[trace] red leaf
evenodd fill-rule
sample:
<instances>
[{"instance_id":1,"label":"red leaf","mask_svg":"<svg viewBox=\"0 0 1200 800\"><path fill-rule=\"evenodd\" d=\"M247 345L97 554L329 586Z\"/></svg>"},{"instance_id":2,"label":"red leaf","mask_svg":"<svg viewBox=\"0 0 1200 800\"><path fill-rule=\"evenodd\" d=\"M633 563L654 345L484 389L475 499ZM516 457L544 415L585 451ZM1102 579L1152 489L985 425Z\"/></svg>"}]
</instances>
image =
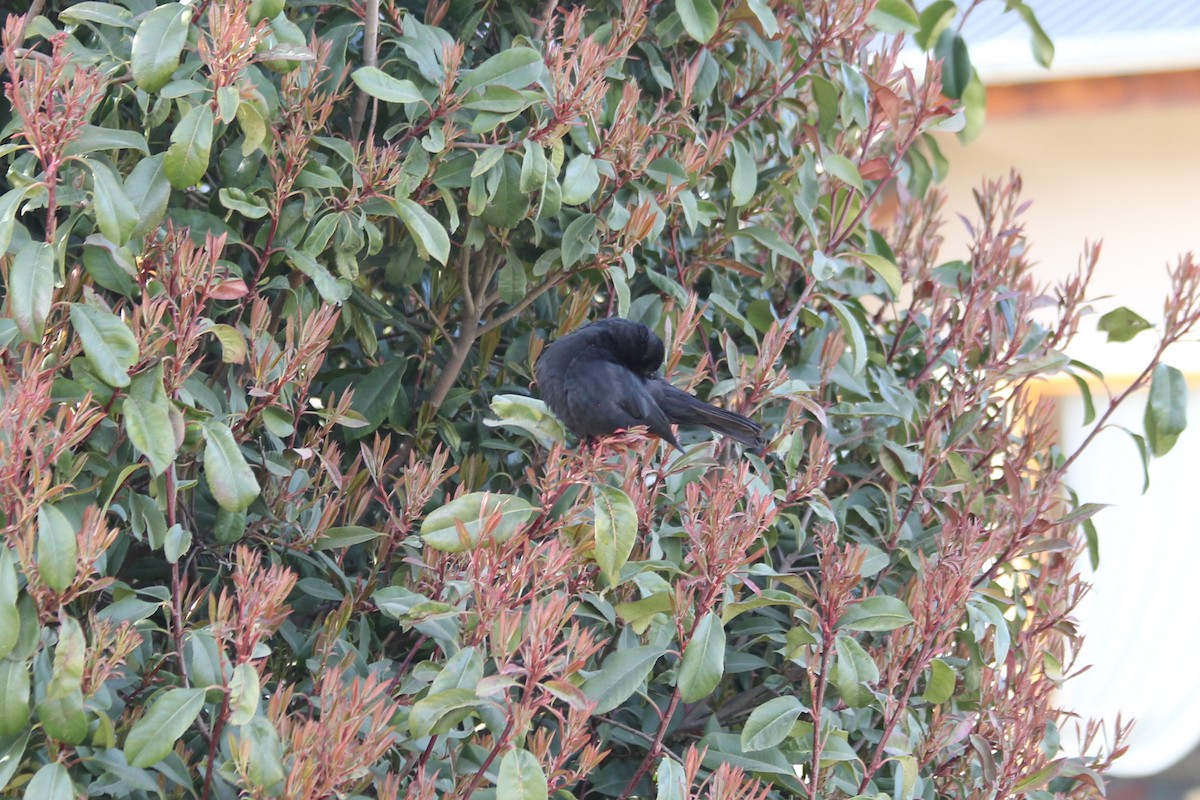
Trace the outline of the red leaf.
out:
<instances>
[{"instance_id":1,"label":"red leaf","mask_svg":"<svg viewBox=\"0 0 1200 800\"><path fill-rule=\"evenodd\" d=\"M864 180L878 180L890 177L892 174L892 170L886 158L878 157L869 160L862 164L859 170L861 175Z\"/></svg>"},{"instance_id":2,"label":"red leaf","mask_svg":"<svg viewBox=\"0 0 1200 800\"><path fill-rule=\"evenodd\" d=\"M230 279L222 282L213 287L210 295L213 299L222 300L234 300L245 296L250 292L244 280L238 279Z\"/></svg>"},{"instance_id":3,"label":"red leaf","mask_svg":"<svg viewBox=\"0 0 1200 800\"><path fill-rule=\"evenodd\" d=\"M888 87L869 78L867 79L872 90L875 101L883 113L888 119L893 128L898 128L901 103L899 97Z\"/></svg>"}]
</instances>

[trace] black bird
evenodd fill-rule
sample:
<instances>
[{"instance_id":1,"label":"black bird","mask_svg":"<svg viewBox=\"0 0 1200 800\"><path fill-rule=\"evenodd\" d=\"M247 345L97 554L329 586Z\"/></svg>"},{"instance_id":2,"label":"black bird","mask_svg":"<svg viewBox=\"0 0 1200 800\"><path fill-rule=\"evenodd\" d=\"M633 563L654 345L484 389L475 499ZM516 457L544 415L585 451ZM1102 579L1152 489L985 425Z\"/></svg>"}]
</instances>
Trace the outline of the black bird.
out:
<instances>
[{"instance_id":1,"label":"black bird","mask_svg":"<svg viewBox=\"0 0 1200 800\"><path fill-rule=\"evenodd\" d=\"M617 430L641 425L682 451L670 425L674 424L699 425L730 437L748 447L757 448L764 444L762 425L742 416L706 403L671 385L657 373L664 361L665 350L662 340L643 324L614 316L587 325L549 344L534 368L542 396L550 410L576 435L587 438L609 434Z\"/></svg>"}]
</instances>

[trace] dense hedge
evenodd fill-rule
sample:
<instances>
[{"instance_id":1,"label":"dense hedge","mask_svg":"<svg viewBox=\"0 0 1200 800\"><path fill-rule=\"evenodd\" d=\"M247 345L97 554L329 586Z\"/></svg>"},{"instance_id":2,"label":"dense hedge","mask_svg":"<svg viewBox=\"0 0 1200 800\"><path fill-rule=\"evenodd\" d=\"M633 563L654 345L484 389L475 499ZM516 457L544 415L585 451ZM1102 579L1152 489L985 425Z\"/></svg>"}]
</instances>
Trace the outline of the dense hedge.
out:
<instances>
[{"instance_id":1,"label":"dense hedge","mask_svg":"<svg viewBox=\"0 0 1200 800\"><path fill-rule=\"evenodd\" d=\"M1096 793L1122 732L1085 760L1062 751L1054 690L1077 665L1072 609L1084 587L1072 566L1094 537L1061 480L1078 453L1059 452L1041 376L1072 373L1091 404L1087 369L1061 354L1084 313L1091 251L1079 278L1046 294L1030 274L1015 177L980 188L970 251L940 256L937 131L976 131L984 102L949 0L916 11L906 0L696 0L563 3L244 0L31 2L4 26L0 196L0 532L0 787L27 798L630 797L1077 797ZM667 377L766 424L771 444L752 454L686 431L684 455L634 432L573 449L531 388L532 365L548 339L608 313L645 321L668 341ZM1152 384L1143 453L1167 450L1183 427L1183 378L1155 360L1130 390ZM1184 259L1174 273L1161 347L1183 336L1200 317L1196 266ZM1112 339L1129 338L1148 324L1126 310L1103 318ZM917 75L898 65L903 44L931 57ZM1027 6L1006 0L1030 25L1040 57L1051 50Z\"/></svg>"}]
</instances>

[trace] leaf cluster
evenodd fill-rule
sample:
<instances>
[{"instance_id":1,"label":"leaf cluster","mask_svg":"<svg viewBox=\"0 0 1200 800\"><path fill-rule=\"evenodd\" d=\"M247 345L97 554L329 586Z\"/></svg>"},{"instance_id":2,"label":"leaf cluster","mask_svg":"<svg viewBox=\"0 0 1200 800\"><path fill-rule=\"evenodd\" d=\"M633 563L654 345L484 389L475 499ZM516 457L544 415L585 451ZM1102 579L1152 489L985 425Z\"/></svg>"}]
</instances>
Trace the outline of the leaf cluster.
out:
<instances>
[{"instance_id":1,"label":"leaf cluster","mask_svg":"<svg viewBox=\"0 0 1200 800\"><path fill-rule=\"evenodd\" d=\"M6 105L0 107L0 534L0 789L29 798L486 798L1081 797L1096 793L1126 730L1118 724L1108 750L1083 760L1064 754L1054 691L1076 667L1072 608L1085 588L1073 564L1097 545L1089 517L1062 482L1080 452L1060 452L1042 379L1066 374L1085 392L1094 436L1119 404L1149 386L1143 456L1166 453L1185 426L1186 383L1160 357L1200 321L1200 267L1182 259L1158 327L1123 309L1100 320L1115 343L1154 329L1161 344L1145 372L1097 414L1091 397L1102 376L1062 354L1085 313L1088 270L1051 293L1030 274L1016 177L982 186L968 254L941 257L938 135L977 132L985 100L949 0L917 8L907 0L487 2L47 0L7 17L2 40ZM764 423L771 443L754 454L685 431L680 455L635 430L577 449L531 390L532 366L548 339L608 313L643 321L667 341L667 379ZM1053 51L1027 4L1007 0L1047 62ZM928 58L922 75L900 63L906 41Z\"/></svg>"}]
</instances>

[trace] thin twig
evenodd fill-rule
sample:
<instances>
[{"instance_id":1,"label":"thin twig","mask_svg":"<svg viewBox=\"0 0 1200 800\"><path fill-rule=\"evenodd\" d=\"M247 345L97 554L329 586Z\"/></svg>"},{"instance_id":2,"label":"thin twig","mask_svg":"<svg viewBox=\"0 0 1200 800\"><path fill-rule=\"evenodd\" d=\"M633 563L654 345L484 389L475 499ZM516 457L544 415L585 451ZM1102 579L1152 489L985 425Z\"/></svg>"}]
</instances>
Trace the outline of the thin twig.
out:
<instances>
[{"instance_id":1,"label":"thin twig","mask_svg":"<svg viewBox=\"0 0 1200 800\"><path fill-rule=\"evenodd\" d=\"M663 751L662 744L670 721L680 701L680 690L678 685L673 692L667 708L663 715L657 732L651 745L637 770L617 800L629 800L641 779L646 775L654 761Z\"/></svg>"},{"instance_id":2,"label":"thin twig","mask_svg":"<svg viewBox=\"0 0 1200 800\"><path fill-rule=\"evenodd\" d=\"M378 43L379 21L379 0L366 0L364 14L363 66L376 67L378 60L377 47ZM364 91L360 90L356 98L355 107L351 122L351 140L358 141L368 105L372 98Z\"/></svg>"}]
</instances>

